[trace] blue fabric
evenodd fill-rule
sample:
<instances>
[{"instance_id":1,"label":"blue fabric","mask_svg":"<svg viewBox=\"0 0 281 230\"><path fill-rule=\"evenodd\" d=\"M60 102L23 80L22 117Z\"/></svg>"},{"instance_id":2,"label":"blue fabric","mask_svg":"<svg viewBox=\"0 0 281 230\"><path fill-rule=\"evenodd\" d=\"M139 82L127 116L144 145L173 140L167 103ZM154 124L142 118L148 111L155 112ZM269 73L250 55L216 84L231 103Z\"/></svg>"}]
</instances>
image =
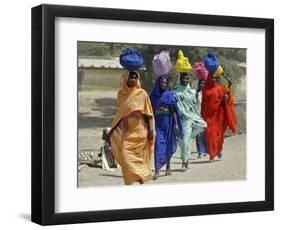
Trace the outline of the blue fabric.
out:
<instances>
[{"instance_id":1,"label":"blue fabric","mask_svg":"<svg viewBox=\"0 0 281 230\"><path fill-rule=\"evenodd\" d=\"M210 72L214 73L217 69L220 64L219 61L216 56L212 53L207 53L204 57L204 65L206 69Z\"/></svg>"},{"instance_id":2,"label":"blue fabric","mask_svg":"<svg viewBox=\"0 0 281 230\"><path fill-rule=\"evenodd\" d=\"M196 136L196 144L198 153L202 155L206 155L208 153L206 141L205 134L205 132L201 132L203 133L198 134L198 136Z\"/></svg>"},{"instance_id":3,"label":"blue fabric","mask_svg":"<svg viewBox=\"0 0 281 230\"><path fill-rule=\"evenodd\" d=\"M168 114L155 114L158 107L164 106L168 106L173 108L177 116L177 120L179 129L179 137L183 138L183 130L182 125L177 106L176 99L168 88L163 91L160 90L160 86L163 80L165 79L169 80L164 76L160 76L157 80L150 94L150 98L152 105L155 118L156 136L154 151L154 156L155 170L159 171L163 166L169 162L172 156L176 152L177 146L177 139L175 131L175 122L172 113Z\"/></svg>"},{"instance_id":4,"label":"blue fabric","mask_svg":"<svg viewBox=\"0 0 281 230\"><path fill-rule=\"evenodd\" d=\"M124 49L119 57L120 60L120 64L126 69L130 71L135 71L139 69L143 64L144 63L143 58L140 52L133 50L129 48L125 48L127 49Z\"/></svg>"}]
</instances>

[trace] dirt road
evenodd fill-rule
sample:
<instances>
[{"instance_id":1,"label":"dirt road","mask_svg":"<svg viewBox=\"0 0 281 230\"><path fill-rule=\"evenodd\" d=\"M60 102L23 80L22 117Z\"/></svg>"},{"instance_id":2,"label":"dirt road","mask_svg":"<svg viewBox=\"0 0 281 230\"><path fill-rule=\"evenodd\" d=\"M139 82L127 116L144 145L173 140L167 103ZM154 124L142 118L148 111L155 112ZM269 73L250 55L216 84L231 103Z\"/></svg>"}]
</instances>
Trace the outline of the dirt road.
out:
<instances>
[{"instance_id":1,"label":"dirt road","mask_svg":"<svg viewBox=\"0 0 281 230\"><path fill-rule=\"evenodd\" d=\"M192 153L189 168L186 172L181 172L181 163L179 149L173 156L171 161L172 175L170 176L164 176L165 172L165 168L160 172L161 176L155 181L149 181L148 184L169 183L194 182L218 181L241 180L246 179L246 140L245 135L239 135L237 136L229 137L225 139L223 160L216 160L210 163L207 156L197 160L197 153ZM79 187L100 186L123 185L122 173L120 169L116 169L113 171L107 171L97 167L93 167L85 166L79 173Z\"/></svg>"},{"instance_id":2,"label":"dirt road","mask_svg":"<svg viewBox=\"0 0 281 230\"><path fill-rule=\"evenodd\" d=\"M246 134L241 134L243 135L232 136L225 139L224 150L224 156L223 160L216 160L209 164L208 157L197 159L197 153L192 153L189 169L185 172L180 172L181 164L179 149L177 151L171 159L172 176L164 176L165 167L161 172L161 176L155 181L148 182L149 184L168 183L195 182L201 182L223 180L244 180L246 177ZM110 127L113 116L116 110L116 91L101 91L95 90L95 92L84 92L80 95L79 104L79 128L78 132L79 138L79 151L90 151L94 154L97 154L103 143L101 137L103 127ZM108 171L104 170L99 167L87 167L82 168L78 174L78 179L79 187L98 186L106 186L123 185L122 173L120 169L113 171ZM195 144L193 142L193 150L196 151Z\"/></svg>"}]
</instances>

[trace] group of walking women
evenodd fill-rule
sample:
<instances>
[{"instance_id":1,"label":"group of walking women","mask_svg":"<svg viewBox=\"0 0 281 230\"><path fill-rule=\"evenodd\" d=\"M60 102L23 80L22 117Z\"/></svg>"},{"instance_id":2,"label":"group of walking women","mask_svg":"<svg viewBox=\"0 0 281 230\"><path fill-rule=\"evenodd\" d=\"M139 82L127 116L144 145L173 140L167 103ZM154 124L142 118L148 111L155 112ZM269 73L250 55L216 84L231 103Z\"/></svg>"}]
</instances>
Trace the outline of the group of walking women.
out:
<instances>
[{"instance_id":1,"label":"group of walking women","mask_svg":"<svg viewBox=\"0 0 281 230\"><path fill-rule=\"evenodd\" d=\"M180 49L178 53L178 59L176 63L176 70L179 74L179 78L176 87L172 90L169 89L169 80L168 75L171 69L171 63L168 51L163 51L155 56L152 62L153 68L157 78L149 95L141 88L140 79L140 75L136 69L136 65L132 68L124 64L124 59L120 60L121 65L126 69L123 76L123 81L117 97L117 111L113 120L111 129L108 136L114 157L121 167L124 181L127 186L136 182L142 184L146 181L153 179L156 180L159 176L161 168L166 165L165 175L171 175L170 161L172 156L176 151L179 145L181 155L182 165L181 171L185 171L188 168L192 145L192 139L196 137L196 141L199 157L208 153L211 162L216 156L221 158L224 138L224 132L228 126L235 133L236 119L234 109L233 99L230 88L231 84L230 79L227 87L221 86L218 81L223 75L222 67L217 63L212 67L212 60L209 56L213 54L206 55L203 61L209 60L210 69L208 72L203 63L195 63L195 73L199 80L197 90L192 88L190 82L190 72L192 68L188 60ZM136 59L135 53L131 50L126 60ZM154 160L155 172L152 176L152 158L154 152ZM139 60L139 64L144 63Z\"/></svg>"}]
</instances>

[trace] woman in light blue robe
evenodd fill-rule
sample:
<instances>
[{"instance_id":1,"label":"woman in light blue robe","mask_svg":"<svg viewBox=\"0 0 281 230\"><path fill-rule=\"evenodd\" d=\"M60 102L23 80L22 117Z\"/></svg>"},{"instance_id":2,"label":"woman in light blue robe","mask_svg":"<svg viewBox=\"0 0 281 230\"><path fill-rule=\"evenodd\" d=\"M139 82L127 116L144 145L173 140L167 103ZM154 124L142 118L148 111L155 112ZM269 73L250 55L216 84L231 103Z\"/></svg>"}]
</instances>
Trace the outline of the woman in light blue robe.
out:
<instances>
[{"instance_id":1,"label":"woman in light blue robe","mask_svg":"<svg viewBox=\"0 0 281 230\"><path fill-rule=\"evenodd\" d=\"M196 96L196 91L190 87L189 82L189 77L187 73L180 73L180 84L174 88L173 93L176 98L179 111L182 123L183 129L183 138L179 138L178 141L181 150L181 154L182 166L184 172L188 167L190 154L191 154L192 143L192 139L205 130L206 126L206 122L202 119L198 110L198 102Z\"/></svg>"}]
</instances>

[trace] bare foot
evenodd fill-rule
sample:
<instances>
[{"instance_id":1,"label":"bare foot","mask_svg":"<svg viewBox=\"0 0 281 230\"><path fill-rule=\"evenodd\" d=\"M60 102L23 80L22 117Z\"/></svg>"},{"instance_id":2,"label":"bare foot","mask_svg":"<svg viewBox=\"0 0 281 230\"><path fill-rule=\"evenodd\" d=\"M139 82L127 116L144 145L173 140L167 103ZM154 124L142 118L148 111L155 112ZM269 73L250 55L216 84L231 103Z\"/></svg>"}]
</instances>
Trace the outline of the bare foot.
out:
<instances>
[{"instance_id":1,"label":"bare foot","mask_svg":"<svg viewBox=\"0 0 281 230\"><path fill-rule=\"evenodd\" d=\"M171 170L170 169L166 170L166 171L165 175L168 176L172 175Z\"/></svg>"},{"instance_id":2,"label":"bare foot","mask_svg":"<svg viewBox=\"0 0 281 230\"><path fill-rule=\"evenodd\" d=\"M210 158L209 160L209 164L210 163L214 162L214 158Z\"/></svg>"},{"instance_id":3,"label":"bare foot","mask_svg":"<svg viewBox=\"0 0 281 230\"><path fill-rule=\"evenodd\" d=\"M157 180L158 176L159 178L159 173L157 171L153 176L153 180Z\"/></svg>"},{"instance_id":4,"label":"bare foot","mask_svg":"<svg viewBox=\"0 0 281 230\"><path fill-rule=\"evenodd\" d=\"M223 154L221 153L220 152L217 156L219 160L223 160Z\"/></svg>"},{"instance_id":5,"label":"bare foot","mask_svg":"<svg viewBox=\"0 0 281 230\"><path fill-rule=\"evenodd\" d=\"M170 167L170 160L167 164L166 169L166 171L165 175L167 176L172 175Z\"/></svg>"},{"instance_id":6,"label":"bare foot","mask_svg":"<svg viewBox=\"0 0 281 230\"><path fill-rule=\"evenodd\" d=\"M185 172L187 170L185 166L185 162L182 163L182 168L180 170L181 172Z\"/></svg>"}]
</instances>

